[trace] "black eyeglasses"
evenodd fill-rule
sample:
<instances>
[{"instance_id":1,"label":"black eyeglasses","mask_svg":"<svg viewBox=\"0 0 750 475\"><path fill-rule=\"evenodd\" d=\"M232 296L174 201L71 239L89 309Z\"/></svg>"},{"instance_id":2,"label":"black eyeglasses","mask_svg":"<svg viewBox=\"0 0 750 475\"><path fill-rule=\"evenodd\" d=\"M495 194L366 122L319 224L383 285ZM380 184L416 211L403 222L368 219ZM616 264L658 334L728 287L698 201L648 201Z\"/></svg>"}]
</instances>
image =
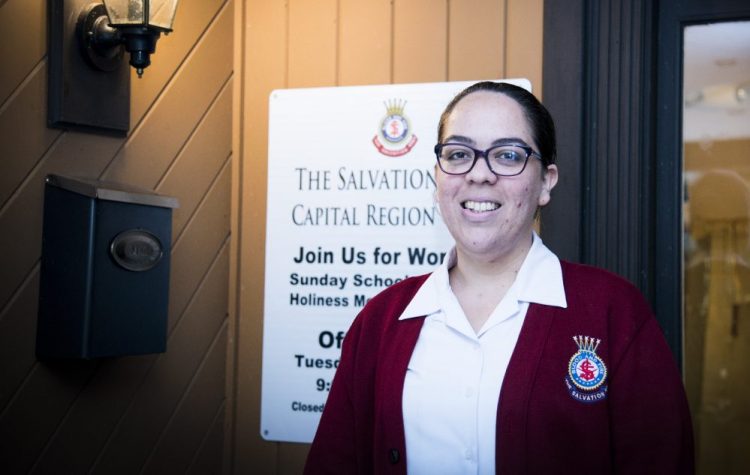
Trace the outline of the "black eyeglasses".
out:
<instances>
[{"instance_id":1,"label":"black eyeglasses","mask_svg":"<svg viewBox=\"0 0 750 475\"><path fill-rule=\"evenodd\" d=\"M434 149L440 169L446 174L455 175L461 175L469 173L473 168L480 157L484 158L489 168L497 176L513 176L521 174L525 169L528 159L532 155L542 161L542 157L530 147L518 144L506 144L492 147L484 151L478 150L461 143L438 143Z\"/></svg>"}]
</instances>

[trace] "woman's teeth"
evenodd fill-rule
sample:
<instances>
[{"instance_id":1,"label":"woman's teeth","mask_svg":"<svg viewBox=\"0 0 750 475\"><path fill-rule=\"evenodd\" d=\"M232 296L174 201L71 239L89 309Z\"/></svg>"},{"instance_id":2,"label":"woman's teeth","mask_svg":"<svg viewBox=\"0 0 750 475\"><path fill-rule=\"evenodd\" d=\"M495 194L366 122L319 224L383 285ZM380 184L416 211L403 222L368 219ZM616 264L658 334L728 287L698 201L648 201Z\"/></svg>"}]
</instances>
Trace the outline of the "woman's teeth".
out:
<instances>
[{"instance_id":1,"label":"woman's teeth","mask_svg":"<svg viewBox=\"0 0 750 475\"><path fill-rule=\"evenodd\" d=\"M463 202L463 208L476 212L486 212L495 210L499 208L500 204L493 202L486 202L468 201Z\"/></svg>"}]
</instances>

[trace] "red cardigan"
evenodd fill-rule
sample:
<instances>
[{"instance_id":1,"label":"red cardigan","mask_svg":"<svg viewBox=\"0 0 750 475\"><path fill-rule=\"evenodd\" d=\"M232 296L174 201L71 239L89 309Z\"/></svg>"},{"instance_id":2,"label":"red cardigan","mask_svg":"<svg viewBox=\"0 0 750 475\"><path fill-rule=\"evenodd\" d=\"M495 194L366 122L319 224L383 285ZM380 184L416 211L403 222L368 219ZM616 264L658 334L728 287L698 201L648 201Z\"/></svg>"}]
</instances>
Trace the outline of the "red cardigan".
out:
<instances>
[{"instance_id":1,"label":"red cardigan","mask_svg":"<svg viewBox=\"0 0 750 475\"><path fill-rule=\"evenodd\" d=\"M693 442L689 412L679 372L658 325L641 293L627 281L597 268L561 262L568 308L531 304L503 381L497 417L496 474L604 473L694 473ZM335 474L406 473L406 453L402 411L402 393L407 366L425 318L397 320L427 276L404 280L374 297L356 318L346 336L337 372L305 468L305 474ZM602 339L596 353L607 367L606 398L588 404L572 398L566 383L569 362L578 349L572 337L580 335Z\"/></svg>"}]
</instances>

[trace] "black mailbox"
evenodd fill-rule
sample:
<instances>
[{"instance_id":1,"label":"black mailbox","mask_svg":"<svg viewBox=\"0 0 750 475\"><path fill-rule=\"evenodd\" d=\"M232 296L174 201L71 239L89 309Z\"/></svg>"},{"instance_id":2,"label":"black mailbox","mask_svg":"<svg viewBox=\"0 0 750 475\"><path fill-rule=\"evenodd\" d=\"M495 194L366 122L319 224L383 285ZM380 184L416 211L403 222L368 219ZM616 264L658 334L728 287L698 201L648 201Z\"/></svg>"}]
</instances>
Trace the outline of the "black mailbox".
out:
<instances>
[{"instance_id":1,"label":"black mailbox","mask_svg":"<svg viewBox=\"0 0 750 475\"><path fill-rule=\"evenodd\" d=\"M39 358L92 358L165 352L166 344L172 209L178 206L177 199L115 183L50 175L46 179L44 207L44 218L36 353Z\"/></svg>"}]
</instances>

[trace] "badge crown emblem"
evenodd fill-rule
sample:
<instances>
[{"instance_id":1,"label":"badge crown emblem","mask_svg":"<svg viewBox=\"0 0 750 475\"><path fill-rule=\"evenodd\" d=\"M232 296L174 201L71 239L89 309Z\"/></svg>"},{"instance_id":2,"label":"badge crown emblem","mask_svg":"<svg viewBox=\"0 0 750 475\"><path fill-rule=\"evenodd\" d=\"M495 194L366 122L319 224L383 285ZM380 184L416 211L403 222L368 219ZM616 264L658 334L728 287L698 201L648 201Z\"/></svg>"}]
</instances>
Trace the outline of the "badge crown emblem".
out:
<instances>
[{"instance_id":1,"label":"badge crown emblem","mask_svg":"<svg viewBox=\"0 0 750 475\"><path fill-rule=\"evenodd\" d=\"M384 102L387 112L389 116L393 115L397 115L402 116L407 101L399 99L392 99Z\"/></svg>"},{"instance_id":2,"label":"badge crown emblem","mask_svg":"<svg viewBox=\"0 0 750 475\"><path fill-rule=\"evenodd\" d=\"M595 353L601 341L600 339L593 338L586 336L574 336L573 339L581 351L586 351L590 352Z\"/></svg>"},{"instance_id":3,"label":"badge crown emblem","mask_svg":"<svg viewBox=\"0 0 750 475\"><path fill-rule=\"evenodd\" d=\"M382 102L387 112L386 116L382 118L378 132L372 139L372 143L381 154L392 157L396 157L404 155L410 152L414 147L417 142L417 138L412 129L408 118L404 115L404 111L407 101L403 99L392 98Z\"/></svg>"}]
</instances>

